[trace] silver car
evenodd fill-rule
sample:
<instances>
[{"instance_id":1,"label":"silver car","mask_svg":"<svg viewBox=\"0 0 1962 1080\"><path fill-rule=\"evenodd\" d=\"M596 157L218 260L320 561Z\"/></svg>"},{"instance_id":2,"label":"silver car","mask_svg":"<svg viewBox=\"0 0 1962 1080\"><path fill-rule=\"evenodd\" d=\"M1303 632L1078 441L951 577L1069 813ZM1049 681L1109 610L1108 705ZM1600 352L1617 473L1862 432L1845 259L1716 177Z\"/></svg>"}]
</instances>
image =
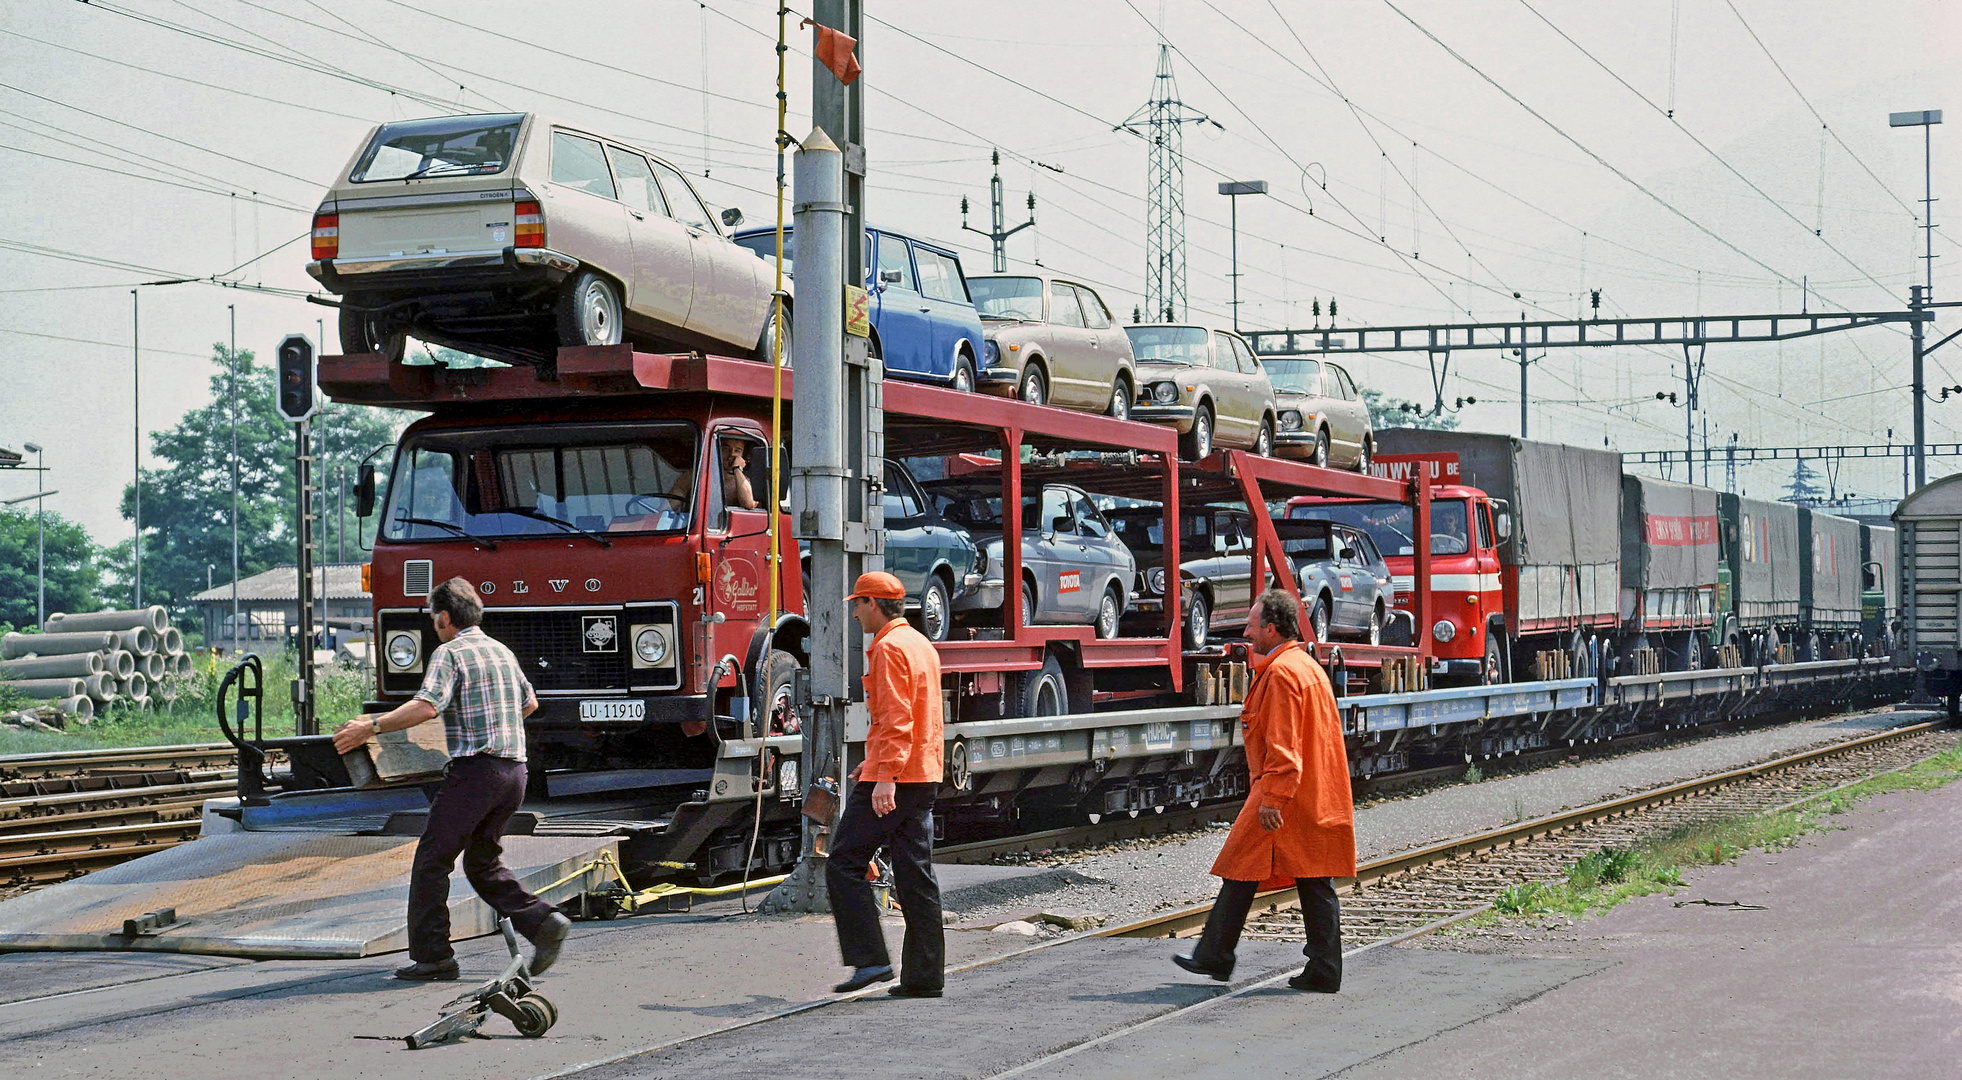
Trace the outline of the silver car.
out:
<instances>
[{"instance_id":1,"label":"silver car","mask_svg":"<svg viewBox=\"0 0 1962 1080\"><path fill-rule=\"evenodd\" d=\"M453 116L382 124L366 138L315 213L310 274L342 298L340 328L343 351L400 356L407 336L506 361L549 364L561 346L613 345L626 341L656 349L696 349L768 356L778 325L788 341L788 317L771 319L774 275L770 268L730 241L683 174L660 158L622 142L525 113ZM742 216L732 208L720 216L732 228Z\"/></svg>"},{"instance_id":2,"label":"silver car","mask_svg":"<svg viewBox=\"0 0 1962 1080\"><path fill-rule=\"evenodd\" d=\"M1129 338L1116 324L1098 294L1087 286L1040 275L968 277L968 285L987 337L978 383L984 391L1015 396L1023 401L1103 412L1120 419L1129 418L1136 386L1135 363Z\"/></svg>"},{"instance_id":3,"label":"silver car","mask_svg":"<svg viewBox=\"0 0 1962 1080\"><path fill-rule=\"evenodd\" d=\"M1282 539L1283 548L1295 566L1300 594L1315 641L1328 641L1342 636L1379 645L1395 611L1395 581L1369 534L1356 527L1323 520L1277 519L1274 524Z\"/></svg>"},{"instance_id":4,"label":"silver car","mask_svg":"<svg viewBox=\"0 0 1962 1080\"><path fill-rule=\"evenodd\" d=\"M1116 638L1136 575L1135 559L1088 494L1069 485L1046 484L1038 497L1025 499L1022 515L1022 582L1019 590L1023 625L1061 624L1094 625L1098 638ZM986 575L978 590L954 601L955 617L971 621L998 619L1006 597L999 497L949 497L945 515L968 529L981 548Z\"/></svg>"},{"instance_id":5,"label":"silver car","mask_svg":"<svg viewBox=\"0 0 1962 1080\"><path fill-rule=\"evenodd\" d=\"M1341 366L1315 357L1293 356L1270 356L1260 359L1273 384L1279 409L1278 452L1283 456L1303 458L1318 466L1347 468L1366 473L1374 451L1373 432L1368 408L1347 371Z\"/></svg>"},{"instance_id":6,"label":"silver car","mask_svg":"<svg viewBox=\"0 0 1962 1080\"><path fill-rule=\"evenodd\" d=\"M1268 375L1245 341L1236 334L1192 325L1146 324L1125 327L1137 361L1138 397L1130 418L1173 426L1181 435L1180 454L1194 462L1211 455L1216 445L1253 451L1264 456L1273 453L1277 428L1277 402Z\"/></svg>"}]
</instances>

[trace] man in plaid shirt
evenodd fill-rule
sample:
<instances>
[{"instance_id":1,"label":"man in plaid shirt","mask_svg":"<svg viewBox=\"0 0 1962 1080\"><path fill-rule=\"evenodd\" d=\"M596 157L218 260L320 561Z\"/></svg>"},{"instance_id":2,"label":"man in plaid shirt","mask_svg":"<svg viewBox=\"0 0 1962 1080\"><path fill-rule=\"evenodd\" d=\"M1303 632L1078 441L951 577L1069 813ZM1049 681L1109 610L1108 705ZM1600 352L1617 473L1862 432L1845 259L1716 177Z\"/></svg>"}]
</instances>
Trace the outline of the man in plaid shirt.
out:
<instances>
[{"instance_id":1,"label":"man in plaid shirt","mask_svg":"<svg viewBox=\"0 0 1962 1080\"><path fill-rule=\"evenodd\" d=\"M450 761L415 854L407 905L411 964L395 970L396 978L416 981L455 980L460 970L450 943L449 875L461 854L466 877L481 898L512 923L535 946L530 971L540 975L555 962L571 924L567 917L523 888L501 861L503 828L524 798L527 776L523 720L538 708L533 690L510 650L479 629L483 607L468 582L457 576L437 586L430 597L433 625L442 644L431 655L423 685L414 698L386 714L352 720L335 733L335 749L347 754L381 732L406 729L443 715Z\"/></svg>"}]
</instances>

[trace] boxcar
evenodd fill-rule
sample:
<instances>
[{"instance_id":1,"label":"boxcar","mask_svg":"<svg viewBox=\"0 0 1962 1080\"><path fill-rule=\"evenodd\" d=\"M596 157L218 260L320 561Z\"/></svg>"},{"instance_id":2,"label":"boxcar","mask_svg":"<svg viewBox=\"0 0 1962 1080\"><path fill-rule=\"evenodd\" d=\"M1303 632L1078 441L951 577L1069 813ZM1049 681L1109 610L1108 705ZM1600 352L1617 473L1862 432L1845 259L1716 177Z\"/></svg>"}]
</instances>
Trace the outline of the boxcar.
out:
<instances>
[{"instance_id":1,"label":"boxcar","mask_svg":"<svg viewBox=\"0 0 1962 1080\"><path fill-rule=\"evenodd\" d=\"M1958 604L1962 602L1962 473L1929 483L1906 497L1892 515L1898 529L1901 618L1905 635L1896 658L1913 664L1929 692L1945 698L1951 715L1957 715L1962 696L1962 626L1958 626Z\"/></svg>"}]
</instances>

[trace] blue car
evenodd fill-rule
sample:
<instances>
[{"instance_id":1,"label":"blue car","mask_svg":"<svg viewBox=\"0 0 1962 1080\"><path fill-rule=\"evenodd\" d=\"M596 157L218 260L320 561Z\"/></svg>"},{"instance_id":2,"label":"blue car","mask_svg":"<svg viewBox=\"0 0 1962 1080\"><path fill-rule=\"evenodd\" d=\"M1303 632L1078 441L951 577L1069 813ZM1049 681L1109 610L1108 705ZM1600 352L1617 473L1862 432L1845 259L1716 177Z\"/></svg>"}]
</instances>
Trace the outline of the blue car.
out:
<instances>
[{"instance_id":1,"label":"blue car","mask_svg":"<svg viewBox=\"0 0 1962 1080\"><path fill-rule=\"evenodd\" d=\"M974 307L958 255L951 248L890 232L867 229L868 276L865 288L871 293L872 355L882 359L887 374L972 392L985 339L979 315ZM775 256L774 227L736 233L733 241L767 261ZM793 232L786 227L784 250L786 275L794 277L795 253Z\"/></svg>"}]
</instances>

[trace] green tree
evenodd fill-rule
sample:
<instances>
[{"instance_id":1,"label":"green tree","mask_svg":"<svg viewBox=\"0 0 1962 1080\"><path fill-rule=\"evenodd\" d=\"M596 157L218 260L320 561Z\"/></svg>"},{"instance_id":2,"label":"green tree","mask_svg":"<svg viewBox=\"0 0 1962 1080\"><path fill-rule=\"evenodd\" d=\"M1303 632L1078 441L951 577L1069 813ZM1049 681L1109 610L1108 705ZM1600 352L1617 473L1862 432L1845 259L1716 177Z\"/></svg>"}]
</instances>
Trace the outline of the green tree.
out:
<instances>
[{"instance_id":1,"label":"green tree","mask_svg":"<svg viewBox=\"0 0 1962 1080\"><path fill-rule=\"evenodd\" d=\"M48 613L88 611L102 607L100 550L83 527L51 511L45 518L46 601ZM30 509L0 508L0 627L23 628L36 625L37 595L37 515Z\"/></svg>"},{"instance_id":2,"label":"green tree","mask_svg":"<svg viewBox=\"0 0 1962 1080\"><path fill-rule=\"evenodd\" d=\"M168 465L144 471L143 601L164 605L189 616L186 602L209 582L229 582L232 562L232 437L234 382L236 390L239 573L242 578L294 560L294 444L292 427L277 414L273 374L244 349L232 354L220 344L214 347L211 399L169 430L151 433L151 451ZM358 462L374 448L394 441L389 414L360 406L331 406L313 418L321 555L331 560L339 549L338 483L344 473L351 486ZM117 543L108 559L121 583L130 581L132 542ZM347 553L351 560L366 550L349 507ZM122 516L134 518L134 488L124 488Z\"/></svg>"},{"instance_id":3,"label":"green tree","mask_svg":"<svg viewBox=\"0 0 1962 1080\"><path fill-rule=\"evenodd\" d=\"M1421 415L1415 403L1387 396L1382 391L1371 388L1361 388L1361 395L1369 411L1372 428L1379 430L1398 427L1443 430L1457 430L1459 423L1457 416L1452 414Z\"/></svg>"}]
</instances>

